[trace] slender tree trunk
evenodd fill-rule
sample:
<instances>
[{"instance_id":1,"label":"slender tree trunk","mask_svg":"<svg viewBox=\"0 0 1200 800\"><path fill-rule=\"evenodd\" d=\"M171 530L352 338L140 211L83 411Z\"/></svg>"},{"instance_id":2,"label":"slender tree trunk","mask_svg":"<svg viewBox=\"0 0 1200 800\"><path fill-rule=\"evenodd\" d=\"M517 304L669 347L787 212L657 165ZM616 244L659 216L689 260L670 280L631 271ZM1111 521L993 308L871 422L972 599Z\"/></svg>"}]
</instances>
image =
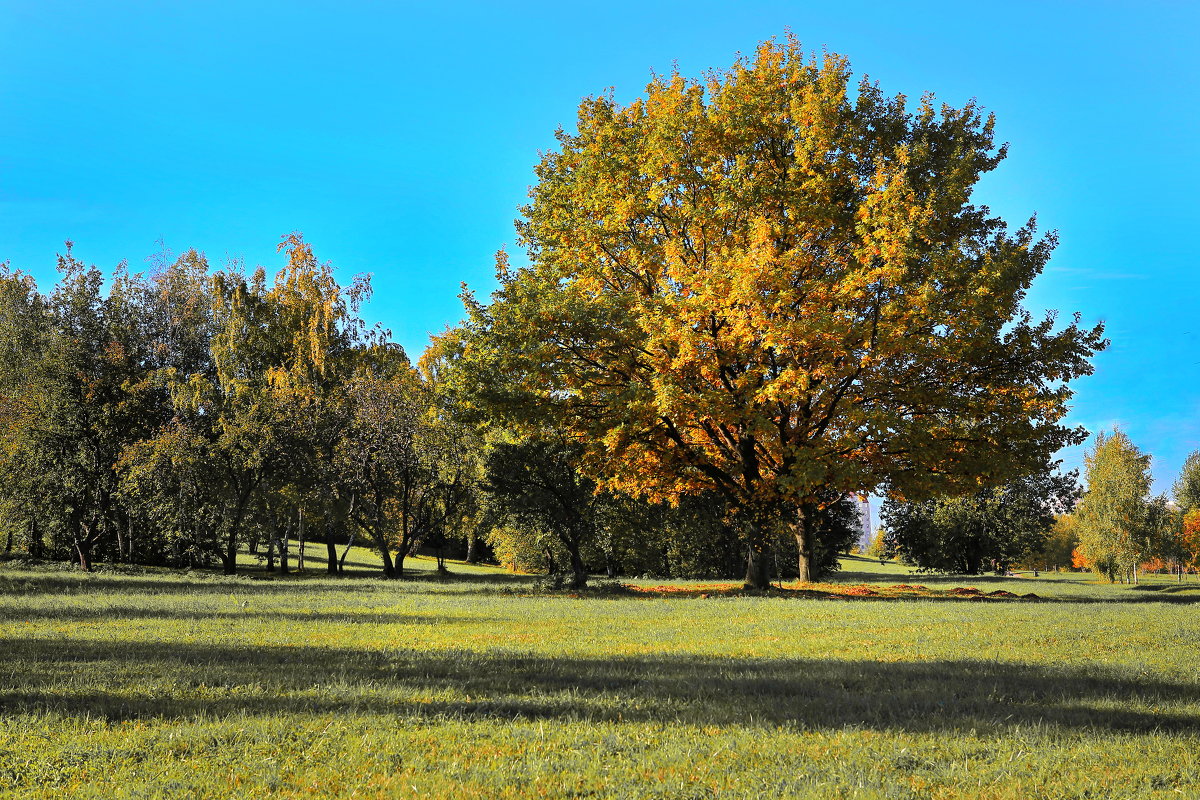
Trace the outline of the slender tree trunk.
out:
<instances>
[{"instance_id":1,"label":"slender tree trunk","mask_svg":"<svg viewBox=\"0 0 1200 800\"><path fill-rule=\"evenodd\" d=\"M268 539L267 546L267 556L266 572L273 573L276 569L275 563L276 543L276 538L272 536Z\"/></svg>"},{"instance_id":2,"label":"slender tree trunk","mask_svg":"<svg viewBox=\"0 0 1200 800\"><path fill-rule=\"evenodd\" d=\"M304 571L305 541L305 533L303 507L299 509L298 530L298 540L297 563L296 567L298 571Z\"/></svg>"},{"instance_id":3,"label":"slender tree trunk","mask_svg":"<svg viewBox=\"0 0 1200 800\"><path fill-rule=\"evenodd\" d=\"M374 529L372 533L380 552L383 565L384 577L390 579L399 577L399 571L393 562L389 547L383 531L382 514L380 506L381 502L377 493L374 514ZM400 560L402 570L403 548L397 554Z\"/></svg>"},{"instance_id":4,"label":"slender tree trunk","mask_svg":"<svg viewBox=\"0 0 1200 800\"><path fill-rule=\"evenodd\" d=\"M466 563L471 564L477 563L478 557L478 550L477 545L478 537L477 532L473 527L468 535Z\"/></svg>"},{"instance_id":5,"label":"slender tree trunk","mask_svg":"<svg viewBox=\"0 0 1200 800\"><path fill-rule=\"evenodd\" d=\"M81 569L88 572L92 571L91 555L92 545L95 538L93 530L85 523L82 514L74 515L74 519L70 527L72 534L72 540L77 556L77 560Z\"/></svg>"},{"instance_id":6,"label":"slender tree trunk","mask_svg":"<svg viewBox=\"0 0 1200 800\"><path fill-rule=\"evenodd\" d=\"M12 528L10 527L7 534L7 539L5 549L5 556L11 555L13 547L14 536Z\"/></svg>"},{"instance_id":7,"label":"slender tree trunk","mask_svg":"<svg viewBox=\"0 0 1200 800\"><path fill-rule=\"evenodd\" d=\"M336 543L334 541L334 527L331 515L326 517L325 526L325 542L327 550L327 574L337 574L339 571Z\"/></svg>"},{"instance_id":8,"label":"slender tree trunk","mask_svg":"<svg viewBox=\"0 0 1200 800\"><path fill-rule=\"evenodd\" d=\"M290 522L285 524L280 542L280 572L285 575L290 573L289 554Z\"/></svg>"},{"instance_id":9,"label":"slender tree trunk","mask_svg":"<svg viewBox=\"0 0 1200 800\"><path fill-rule=\"evenodd\" d=\"M92 571L92 566L90 558L90 546L83 540L76 536L74 542L78 559L78 563L81 569L88 572Z\"/></svg>"},{"instance_id":10,"label":"slender tree trunk","mask_svg":"<svg viewBox=\"0 0 1200 800\"><path fill-rule=\"evenodd\" d=\"M814 575L814 545L810 515L800 508L797 513L797 518L794 524L794 534L797 542L798 558L797 566L798 570L797 580L802 583L812 582Z\"/></svg>"},{"instance_id":11,"label":"slender tree trunk","mask_svg":"<svg viewBox=\"0 0 1200 800\"><path fill-rule=\"evenodd\" d=\"M351 530L346 546L337 564L338 572L343 574L345 571L345 563L350 550L353 546L356 538L354 531Z\"/></svg>"}]
</instances>

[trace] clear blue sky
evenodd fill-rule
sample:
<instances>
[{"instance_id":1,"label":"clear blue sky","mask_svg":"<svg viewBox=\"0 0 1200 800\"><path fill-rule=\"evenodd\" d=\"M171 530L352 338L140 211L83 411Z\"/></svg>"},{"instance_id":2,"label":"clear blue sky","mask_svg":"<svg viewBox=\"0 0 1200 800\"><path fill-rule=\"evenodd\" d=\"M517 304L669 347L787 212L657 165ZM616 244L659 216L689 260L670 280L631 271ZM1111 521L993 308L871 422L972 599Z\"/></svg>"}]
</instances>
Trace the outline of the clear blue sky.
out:
<instances>
[{"instance_id":1,"label":"clear blue sky","mask_svg":"<svg viewBox=\"0 0 1200 800\"><path fill-rule=\"evenodd\" d=\"M369 310L416 356L431 333L459 319L458 283L490 290L494 250L513 241L512 221L527 189L539 148L552 147L555 126L571 126L579 98L613 87L620 101L639 95L651 69L694 75L791 28L807 47L839 51L891 93L932 91L954 105L973 97L998 115L998 136L1012 143L1009 159L981 185L977 197L1015 225L1035 211L1045 227L1059 229L1062 245L1030 297L1030 305L1106 321L1113 346L1097 360L1096 376L1079 383L1072 419L1094 431L1118 422L1154 459L1158 490L1167 490L1186 453L1200 447L1200 320L1196 315L1200 110L1200 4L1188 2L697 2L519 3L277 2L0 2L0 256L49 284L64 239L74 239L78 256L107 270L126 258L136 271L163 241L176 252L195 246L219 266L229 256L275 268L274 245L282 234L298 229L345 274L373 272L376 298Z\"/></svg>"}]
</instances>

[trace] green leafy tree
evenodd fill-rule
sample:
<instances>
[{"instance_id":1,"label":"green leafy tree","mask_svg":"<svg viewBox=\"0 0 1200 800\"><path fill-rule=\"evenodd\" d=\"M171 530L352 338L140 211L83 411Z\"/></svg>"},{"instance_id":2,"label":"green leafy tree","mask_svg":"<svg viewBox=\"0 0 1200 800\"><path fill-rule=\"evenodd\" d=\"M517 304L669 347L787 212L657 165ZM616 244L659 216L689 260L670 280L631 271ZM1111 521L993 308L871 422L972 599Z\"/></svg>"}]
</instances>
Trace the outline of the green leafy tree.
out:
<instances>
[{"instance_id":1,"label":"green leafy tree","mask_svg":"<svg viewBox=\"0 0 1200 800\"><path fill-rule=\"evenodd\" d=\"M512 527L529 530L533 536L549 537L544 549L560 549L565 553L571 588L580 588L586 585L589 572L585 557L585 549L595 544L599 533L600 509L605 500L597 496L595 483L579 472L579 447L541 438L497 444L490 449L486 464L486 485L499 507L512 521ZM547 567L553 570L557 564L549 557Z\"/></svg>"},{"instance_id":2,"label":"green leafy tree","mask_svg":"<svg viewBox=\"0 0 1200 800\"><path fill-rule=\"evenodd\" d=\"M1184 514L1194 509L1200 508L1200 451L1194 451L1189 454L1173 487L1173 495L1178 506Z\"/></svg>"},{"instance_id":3,"label":"green leafy tree","mask_svg":"<svg viewBox=\"0 0 1200 800\"><path fill-rule=\"evenodd\" d=\"M1085 472L1086 492L1075 513L1075 525L1079 538L1079 548L1094 571L1111 580L1137 580L1137 565L1154 554L1152 542L1154 532L1148 512L1151 480L1150 471L1150 456L1141 452L1123 431L1115 428L1111 434L1098 433L1092 450L1085 455Z\"/></svg>"},{"instance_id":4,"label":"green leafy tree","mask_svg":"<svg viewBox=\"0 0 1200 800\"><path fill-rule=\"evenodd\" d=\"M47 345L34 369L40 376L31 399L34 405L25 437L27 468L37 477L29 488L39 494L47 525L54 533L58 551L68 548L81 568L90 571L98 547L114 545L118 558L126 549L123 537L129 521L117 501L118 479L113 467L125 447L148 434L155 417L147 407L153 396L145 382L145 339L139 323L141 318L136 282L121 269L113 276L107 296L103 293L104 276L99 270L76 259L69 248L59 260L60 282L47 300Z\"/></svg>"},{"instance_id":5,"label":"green leafy tree","mask_svg":"<svg viewBox=\"0 0 1200 800\"><path fill-rule=\"evenodd\" d=\"M14 540L32 554L39 555L43 535L38 525L44 522L45 489L39 471L28 469L37 454L37 441L33 434L45 393L51 388L45 368L51 340L51 328L45 301L31 276L13 270L5 263L0 265L0 468L6 477L0 484L0 513L3 519L6 556L14 551Z\"/></svg>"},{"instance_id":6,"label":"green leafy tree","mask_svg":"<svg viewBox=\"0 0 1200 800\"><path fill-rule=\"evenodd\" d=\"M1079 496L1077 473L1058 474L1048 465L1038 472L964 497L939 498L914 503L888 499L881 508L881 517L887 532L886 551L924 570L977 575L988 568L1002 573L1022 559L1044 547L1058 515L1069 511Z\"/></svg>"},{"instance_id":7,"label":"green leafy tree","mask_svg":"<svg viewBox=\"0 0 1200 800\"><path fill-rule=\"evenodd\" d=\"M998 165L1006 151L994 143L993 124L973 102L957 109L926 98L913 110L865 80L853 90L848 62L834 53L811 59L790 39L761 45L754 56L697 81L676 74L654 77L645 96L624 107L605 95L582 101L576 132L558 131L558 148L544 155L518 230L531 264L514 272L499 258L499 289L488 306L467 298L474 337L468 353L494 407L510 409L534 433L550 419L585 445L585 469L608 489L663 500L712 490L723 495L749 547L751 584L766 586L773 539L784 529L796 538L799 576L810 579L816 544L810 511L847 493L875 490L886 484L904 498L973 489L1033 470L1082 433L1061 425L1073 378L1091 372L1090 356L1104 345L1101 329L1031 319L1021 300L1051 254L1054 237L1037 237L1032 221L1014 232L970 198L978 178Z\"/></svg>"},{"instance_id":8,"label":"green leafy tree","mask_svg":"<svg viewBox=\"0 0 1200 800\"><path fill-rule=\"evenodd\" d=\"M1073 555L1079 543L1074 523L1076 518L1070 513L1062 513L1056 517L1048 535L1042 545L1032 551L1018 562L1018 566L1029 569L1046 571L1053 570L1070 569L1073 565Z\"/></svg>"},{"instance_id":9,"label":"green leafy tree","mask_svg":"<svg viewBox=\"0 0 1200 800\"><path fill-rule=\"evenodd\" d=\"M353 518L374 543L383 560L385 577L402 577L404 559L444 523L447 467L455 452L450 431L439 423L430 391L399 346L386 344L369 347L361 355L362 362L347 388L352 411L351 423L338 450L339 471L347 491L353 495Z\"/></svg>"}]
</instances>

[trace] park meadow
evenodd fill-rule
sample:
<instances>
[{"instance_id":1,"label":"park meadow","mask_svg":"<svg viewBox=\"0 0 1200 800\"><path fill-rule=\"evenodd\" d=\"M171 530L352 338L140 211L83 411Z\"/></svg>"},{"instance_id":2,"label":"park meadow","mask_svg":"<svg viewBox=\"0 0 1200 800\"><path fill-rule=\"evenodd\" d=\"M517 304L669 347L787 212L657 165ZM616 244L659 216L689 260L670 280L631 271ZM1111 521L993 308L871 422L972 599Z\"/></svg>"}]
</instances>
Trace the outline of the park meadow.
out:
<instances>
[{"instance_id":1,"label":"park meadow","mask_svg":"<svg viewBox=\"0 0 1200 800\"><path fill-rule=\"evenodd\" d=\"M888 95L829 50L807 52L790 32L696 78L656 72L637 100L589 95L539 158L516 228L518 255L496 252L494 284L461 287L462 318L410 354L369 311L373 276L341 273L298 230L279 236L273 268L162 248L145 269L101 271L67 240L50 285L22 265L0 263L0 797L55 798L970 798L1200 797L1200 449L1187 458L1169 494L1152 495L1151 459L1120 426L1091 432L1070 417L1075 388L1110 344L1098 311L1031 309L1025 301L1059 241L1032 216L1009 224L972 199L977 183L1008 154L983 106ZM1082 470L1064 468L1062 454L1087 443Z\"/></svg>"},{"instance_id":2,"label":"park meadow","mask_svg":"<svg viewBox=\"0 0 1200 800\"><path fill-rule=\"evenodd\" d=\"M1013 798L1191 797L1200 793L1199 581L1154 576L1136 586L1100 584L1086 572L1015 578L918 575L895 563L846 556L839 582L747 592L737 582L602 581L581 592L546 592L529 576L453 562L440 577L431 558L410 559L407 580L383 581L369 549L352 552L345 577L269 576L251 564L247 576L120 567L87 574L46 565L0 565L0 795L27 798L242 797L318 797Z\"/></svg>"}]
</instances>

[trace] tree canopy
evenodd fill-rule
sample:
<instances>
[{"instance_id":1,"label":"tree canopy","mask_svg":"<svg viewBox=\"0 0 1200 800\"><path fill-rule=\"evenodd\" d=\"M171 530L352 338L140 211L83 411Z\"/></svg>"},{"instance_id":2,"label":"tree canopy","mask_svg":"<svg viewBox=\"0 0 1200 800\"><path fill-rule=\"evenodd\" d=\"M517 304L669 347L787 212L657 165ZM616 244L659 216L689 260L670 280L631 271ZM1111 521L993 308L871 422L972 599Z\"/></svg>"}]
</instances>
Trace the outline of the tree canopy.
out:
<instances>
[{"instance_id":1,"label":"tree canopy","mask_svg":"<svg viewBox=\"0 0 1200 800\"><path fill-rule=\"evenodd\" d=\"M751 581L763 586L771 533L783 525L798 537L800 578L808 579L814 552L813 513L848 492L886 490L915 499L939 491L969 491L1038 469L1061 446L1081 441L1081 431L1062 425L1072 379L1091 372L1090 356L1103 347L1102 328L1032 318L1021 302L1052 252L1054 236L1038 236L1032 220L1015 230L970 199L974 184L1006 154L974 101L958 109L924 98L914 109L865 80L853 86L847 59L834 54L809 58L791 38L762 44L754 55L696 81L676 73L653 77L645 96L623 107L608 96L587 98L579 106L577 131L558 131L558 148L544 155L517 229L531 263L515 271L499 256L499 289L487 305L467 296L474 340L466 351L493 403L533 427L551 417L585 446L584 467L607 489L663 500L717 490L737 518L757 565Z\"/></svg>"}]
</instances>

